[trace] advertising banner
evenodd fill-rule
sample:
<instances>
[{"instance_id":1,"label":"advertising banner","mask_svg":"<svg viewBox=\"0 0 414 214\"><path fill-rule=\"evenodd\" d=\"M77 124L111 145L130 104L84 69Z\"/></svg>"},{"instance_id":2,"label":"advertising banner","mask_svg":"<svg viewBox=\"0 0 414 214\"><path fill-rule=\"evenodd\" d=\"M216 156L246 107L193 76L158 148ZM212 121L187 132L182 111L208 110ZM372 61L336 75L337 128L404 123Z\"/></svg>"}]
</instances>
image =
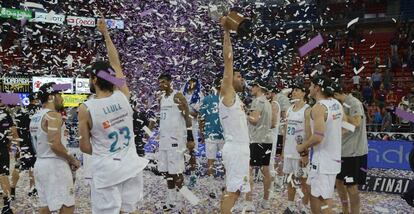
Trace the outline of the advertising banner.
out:
<instances>
[{"instance_id":1,"label":"advertising banner","mask_svg":"<svg viewBox=\"0 0 414 214\"><path fill-rule=\"evenodd\" d=\"M13 76L5 76L0 79L0 88L1 92L28 92L32 91L30 89L31 86L29 77Z\"/></svg>"},{"instance_id":2,"label":"advertising banner","mask_svg":"<svg viewBox=\"0 0 414 214\"><path fill-rule=\"evenodd\" d=\"M52 14L40 12L36 12L35 15L34 19L31 21L34 22L53 23L54 24L63 24L65 20L65 15L56 14Z\"/></svg>"},{"instance_id":3,"label":"advertising banner","mask_svg":"<svg viewBox=\"0 0 414 214\"><path fill-rule=\"evenodd\" d=\"M385 193L396 194L400 194L405 193L411 181L410 180L405 178L383 177L371 176L367 176L365 185L361 185L360 184L359 189L363 191L371 191Z\"/></svg>"},{"instance_id":4,"label":"advertising banner","mask_svg":"<svg viewBox=\"0 0 414 214\"><path fill-rule=\"evenodd\" d=\"M68 25L73 26L78 26L95 27L96 25L96 19L94 18L85 17L71 16L67 16L66 20Z\"/></svg>"},{"instance_id":5,"label":"advertising banner","mask_svg":"<svg viewBox=\"0 0 414 214\"><path fill-rule=\"evenodd\" d=\"M11 18L19 20L24 19L30 20L32 17L32 13L31 11L23 10L14 9L6 8L0 8L0 17L5 18Z\"/></svg>"},{"instance_id":6,"label":"advertising banner","mask_svg":"<svg viewBox=\"0 0 414 214\"><path fill-rule=\"evenodd\" d=\"M87 78L76 78L75 85L76 91L75 89L76 93L83 93L88 94L92 92L90 92L89 83L89 79Z\"/></svg>"},{"instance_id":7,"label":"advertising banner","mask_svg":"<svg viewBox=\"0 0 414 214\"><path fill-rule=\"evenodd\" d=\"M64 106L67 107L77 107L87 99L88 95L72 94L62 94L62 98L64 99Z\"/></svg>"},{"instance_id":8,"label":"advertising banner","mask_svg":"<svg viewBox=\"0 0 414 214\"><path fill-rule=\"evenodd\" d=\"M73 93L73 79L71 78L50 77L33 77L32 81L33 87L33 92L38 92L40 87L45 83L54 82L57 84L69 84L72 86L67 90L63 92L66 93Z\"/></svg>"},{"instance_id":9,"label":"advertising banner","mask_svg":"<svg viewBox=\"0 0 414 214\"><path fill-rule=\"evenodd\" d=\"M409 154L413 146L413 142L407 141L383 141L369 140L368 143L369 152L368 155L368 168L396 169L405 170L411 170L409 164L408 160Z\"/></svg>"},{"instance_id":10,"label":"advertising banner","mask_svg":"<svg viewBox=\"0 0 414 214\"><path fill-rule=\"evenodd\" d=\"M105 19L106 23L108 28L113 29L124 29L124 22L123 20L111 19Z\"/></svg>"},{"instance_id":11,"label":"advertising banner","mask_svg":"<svg viewBox=\"0 0 414 214\"><path fill-rule=\"evenodd\" d=\"M18 93L19 95L20 100L23 105L24 106L28 106L30 103L29 97L29 93Z\"/></svg>"}]
</instances>

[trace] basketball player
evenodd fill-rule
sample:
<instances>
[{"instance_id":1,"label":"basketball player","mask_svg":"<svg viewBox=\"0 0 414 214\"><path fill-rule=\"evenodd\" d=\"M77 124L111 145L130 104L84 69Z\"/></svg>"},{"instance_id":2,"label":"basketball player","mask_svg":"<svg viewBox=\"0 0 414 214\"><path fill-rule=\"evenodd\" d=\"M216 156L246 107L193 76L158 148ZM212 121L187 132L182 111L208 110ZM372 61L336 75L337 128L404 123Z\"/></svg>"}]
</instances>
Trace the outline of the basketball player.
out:
<instances>
[{"instance_id":1,"label":"basketball player","mask_svg":"<svg viewBox=\"0 0 414 214\"><path fill-rule=\"evenodd\" d=\"M279 168L278 166L280 162L281 165L281 161L279 157L277 161L276 160L276 154L279 156L282 152L278 153L277 150L278 145L279 145L278 141L279 135L279 127L281 115L280 106L277 100L276 94L278 89L274 86L269 86L268 91L266 94L267 99L268 99L271 104L272 108L272 127L273 140L271 154L270 164L271 168L270 169L270 173L272 177L271 192L275 189L279 190L280 187L276 187L282 182L277 181L279 180L283 180L283 176L280 176L278 172L275 170ZM279 178L282 177L281 179Z\"/></svg>"},{"instance_id":2,"label":"basketball player","mask_svg":"<svg viewBox=\"0 0 414 214\"><path fill-rule=\"evenodd\" d=\"M253 189L253 167L259 167L264 177L263 181L264 185L264 194L262 202L261 200L261 205L263 209L270 209L269 198L269 193L271 182L271 177L269 167L271 152L272 151L273 137L271 129L272 123L272 107L270 103L266 98L265 94L267 91L265 83L259 80L260 81L255 82L251 88L251 93L254 98L249 111L248 120L250 139L250 188ZM245 211L255 211L255 207L252 202L252 194L250 191L246 196L246 202Z\"/></svg>"},{"instance_id":3,"label":"basketball player","mask_svg":"<svg viewBox=\"0 0 414 214\"><path fill-rule=\"evenodd\" d=\"M366 128L366 117L364 112L363 105L359 100L350 94L345 93L339 84L334 84L335 98L343 104L344 108L344 112L348 122L355 126L354 132L344 132L342 140L342 153L341 171L337 176L336 187L342 203L342 209L344 214L352 213L353 214L360 214L360 201L358 185L364 185L366 181L368 142ZM348 200L350 203L350 211L349 209Z\"/></svg>"},{"instance_id":4,"label":"basketball player","mask_svg":"<svg viewBox=\"0 0 414 214\"><path fill-rule=\"evenodd\" d=\"M2 213L12 213L10 206L11 197L10 196L11 191L10 188L9 176L10 160L9 150L10 146L8 137L11 133L13 140L11 143L17 143L19 137L17 131L16 127L12 119L11 115L4 104L0 102L0 181L1 187L3 191L3 204Z\"/></svg>"},{"instance_id":5,"label":"basketball player","mask_svg":"<svg viewBox=\"0 0 414 214\"><path fill-rule=\"evenodd\" d=\"M29 129L30 125L30 119L36 112L39 108L37 95L33 93L29 95L30 104L26 107L21 108L16 114L15 118L18 129L19 135L22 139L19 144L20 152L17 156L16 160L16 165L12 175L11 197L14 201L15 195L15 189L20 177L19 175L21 171L29 171L30 181L30 191L28 195L31 196L37 194L37 191L34 187L33 167L36 160L35 154L32 142L31 142Z\"/></svg>"},{"instance_id":6,"label":"basketball player","mask_svg":"<svg viewBox=\"0 0 414 214\"><path fill-rule=\"evenodd\" d=\"M311 147L310 156L310 168L307 182L310 186L311 196L311 207L312 213L332 213L332 199L334 190L336 175L340 172L341 166L341 148L343 111L342 106L338 101L332 98L333 94L332 81L325 76L316 76L311 80L310 92L310 96L316 100L316 104L312 107L311 114L312 134L309 139L303 143L296 146L297 150L302 156L306 155L307 150Z\"/></svg>"},{"instance_id":7,"label":"basketball player","mask_svg":"<svg viewBox=\"0 0 414 214\"><path fill-rule=\"evenodd\" d=\"M63 99L58 91L54 89L55 83L46 83L39 88L39 98L42 104L42 108L32 117L30 124L30 132L36 153L37 159L35 163L34 170L35 183L38 193L40 206L39 213L43 214L55 212L64 213L73 213L75 204L73 183L71 170L77 170L80 165L79 161L69 154L62 142L64 126L60 112L63 108Z\"/></svg>"},{"instance_id":8,"label":"basketball player","mask_svg":"<svg viewBox=\"0 0 414 214\"><path fill-rule=\"evenodd\" d=\"M214 171L213 166L216 159L217 153L222 150L224 144L224 140L223 131L219 118L219 114L218 110L221 79L216 79L213 84L213 92L209 95L203 99L203 102L200 109L200 130L203 136L205 144L207 161L207 171L209 182L210 184L214 177ZM209 195L214 194L213 197L215 197L215 193L213 192Z\"/></svg>"},{"instance_id":9,"label":"basketball player","mask_svg":"<svg viewBox=\"0 0 414 214\"><path fill-rule=\"evenodd\" d=\"M309 194L308 187L306 184L306 179L304 176L305 170L308 163L308 158L306 154L303 158L296 150L296 145L301 144L309 138L310 134L310 106L306 104L307 90L303 84L299 83L295 83L292 87L291 98L294 103L287 111L286 115L287 119L286 122L283 147L284 145L283 154L283 173L292 179L288 182L287 187L288 191L288 206L284 212L285 214L296 213L298 212L294 200L296 192L296 188L291 183L298 178L304 196L302 200L305 206L309 203ZM307 211L302 209L303 213Z\"/></svg>"},{"instance_id":10,"label":"basketball player","mask_svg":"<svg viewBox=\"0 0 414 214\"><path fill-rule=\"evenodd\" d=\"M224 29L223 54L224 60L224 72L220 95L219 112L220 120L224 130L225 142L222 152L223 162L226 172L226 187L222 197L220 210L222 214L230 214L232 208L242 192L250 192L249 177L249 162L250 156L248 127L246 115L244 111L244 105L240 99L236 92L242 92L244 83L244 81L239 71L233 71L233 53L230 38L230 34L228 26L225 24L227 17L222 17L221 22Z\"/></svg>"},{"instance_id":11,"label":"basketball player","mask_svg":"<svg viewBox=\"0 0 414 214\"><path fill-rule=\"evenodd\" d=\"M160 133L158 167L158 171L164 174L167 181L167 185L168 189L166 202L163 208L166 212L172 209L177 205L175 203L178 199L177 191L182 188L184 179L183 173L185 168L184 154L186 147L190 150L194 149L194 140L192 135L191 120L189 116L189 110L187 102L184 96L179 92L172 89L171 82L171 75L167 74L161 74L158 79L160 88L160 90L164 92L160 101Z\"/></svg>"},{"instance_id":12,"label":"basketball player","mask_svg":"<svg viewBox=\"0 0 414 214\"><path fill-rule=\"evenodd\" d=\"M111 39L104 20L103 18L98 21L98 30L103 34L105 41L109 59L109 63L100 61L94 63L87 71L89 73L90 89L95 95L94 99L90 99L80 106L78 115L80 139L80 151L91 155L89 159L92 178L91 195L92 213L106 214L125 213L135 212L138 201L142 198L143 184L142 172L148 162L146 159L139 157L136 151L133 133L133 111L129 103L130 94L128 86L124 83L116 87L113 83L101 77L103 71L114 78L124 78L124 76L119 58L118 53Z\"/></svg>"}]
</instances>

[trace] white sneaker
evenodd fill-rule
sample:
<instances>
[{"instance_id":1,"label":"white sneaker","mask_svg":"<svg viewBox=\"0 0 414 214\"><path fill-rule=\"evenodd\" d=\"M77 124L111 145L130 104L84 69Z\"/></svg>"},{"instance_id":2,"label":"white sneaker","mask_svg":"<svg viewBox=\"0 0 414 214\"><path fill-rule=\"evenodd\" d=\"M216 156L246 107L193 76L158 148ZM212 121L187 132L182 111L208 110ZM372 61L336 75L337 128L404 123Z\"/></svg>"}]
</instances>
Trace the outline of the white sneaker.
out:
<instances>
[{"instance_id":1,"label":"white sneaker","mask_svg":"<svg viewBox=\"0 0 414 214\"><path fill-rule=\"evenodd\" d=\"M269 200L262 200L261 205L262 208L266 210L270 209L270 204Z\"/></svg>"},{"instance_id":2,"label":"white sneaker","mask_svg":"<svg viewBox=\"0 0 414 214\"><path fill-rule=\"evenodd\" d=\"M248 212L252 212L256 211L255 207L253 203L254 202L248 201L246 201L243 208L243 211Z\"/></svg>"}]
</instances>

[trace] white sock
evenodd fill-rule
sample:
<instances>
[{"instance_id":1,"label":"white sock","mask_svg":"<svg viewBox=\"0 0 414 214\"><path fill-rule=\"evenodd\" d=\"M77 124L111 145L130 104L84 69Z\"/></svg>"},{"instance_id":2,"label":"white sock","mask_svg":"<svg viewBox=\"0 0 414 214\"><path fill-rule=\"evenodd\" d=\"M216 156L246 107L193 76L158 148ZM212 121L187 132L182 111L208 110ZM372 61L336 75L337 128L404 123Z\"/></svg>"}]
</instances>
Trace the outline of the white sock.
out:
<instances>
[{"instance_id":1,"label":"white sock","mask_svg":"<svg viewBox=\"0 0 414 214\"><path fill-rule=\"evenodd\" d=\"M288 203L288 208L291 210L293 210L295 206L295 203L292 201L288 201L287 205Z\"/></svg>"},{"instance_id":2,"label":"white sock","mask_svg":"<svg viewBox=\"0 0 414 214\"><path fill-rule=\"evenodd\" d=\"M167 192L168 190L167 200L167 204L174 204L174 203L176 199L177 193L175 189L168 189Z\"/></svg>"}]
</instances>

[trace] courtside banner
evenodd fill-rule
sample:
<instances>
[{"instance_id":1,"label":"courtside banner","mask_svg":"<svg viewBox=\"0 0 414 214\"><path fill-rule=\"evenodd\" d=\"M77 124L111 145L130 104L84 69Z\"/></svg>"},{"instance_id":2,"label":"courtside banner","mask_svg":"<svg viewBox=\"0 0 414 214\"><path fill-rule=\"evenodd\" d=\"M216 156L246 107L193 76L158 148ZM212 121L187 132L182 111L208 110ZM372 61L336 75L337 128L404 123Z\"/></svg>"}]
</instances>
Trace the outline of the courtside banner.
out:
<instances>
[{"instance_id":1,"label":"courtside banner","mask_svg":"<svg viewBox=\"0 0 414 214\"><path fill-rule=\"evenodd\" d=\"M369 140L368 143L369 152L368 153L368 168L396 169L405 170L411 170L408 159L409 159L409 154L413 146L413 142L409 141L391 141Z\"/></svg>"},{"instance_id":2,"label":"courtside banner","mask_svg":"<svg viewBox=\"0 0 414 214\"><path fill-rule=\"evenodd\" d=\"M40 87L45 83L54 82L57 84L70 84L70 88L67 90L63 92L66 93L73 93L73 79L71 78L50 77L38 77L36 76L32 78L33 90L33 92L38 92Z\"/></svg>"},{"instance_id":3,"label":"courtside banner","mask_svg":"<svg viewBox=\"0 0 414 214\"><path fill-rule=\"evenodd\" d=\"M87 100L88 95L74 94L62 94L62 98L64 99L64 106L67 107L77 107L81 104L86 100Z\"/></svg>"},{"instance_id":4,"label":"courtside banner","mask_svg":"<svg viewBox=\"0 0 414 214\"><path fill-rule=\"evenodd\" d=\"M66 21L68 25L73 26L78 26L95 27L96 25L96 19L94 18L85 17L71 16L67 16Z\"/></svg>"},{"instance_id":5,"label":"courtside banner","mask_svg":"<svg viewBox=\"0 0 414 214\"><path fill-rule=\"evenodd\" d=\"M23 19L27 19L28 20L32 19L32 12L27 10L22 10L6 8L2 7L4 8L0 8L0 17L5 18L11 18L19 20Z\"/></svg>"},{"instance_id":6,"label":"courtside banner","mask_svg":"<svg viewBox=\"0 0 414 214\"><path fill-rule=\"evenodd\" d=\"M89 79L87 78L76 78L75 84L76 88L76 93L86 94L90 94Z\"/></svg>"},{"instance_id":7,"label":"courtside banner","mask_svg":"<svg viewBox=\"0 0 414 214\"><path fill-rule=\"evenodd\" d=\"M32 22L38 22L47 23L58 24L60 25L64 23L65 19L65 15L55 14L39 12L36 12L35 15L34 20L33 18Z\"/></svg>"},{"instance_id":8,"label":"courtside banner","mask_svg":"<svg viewBox=\"0 0 414 214\"><path fill-rule=\"evenodd\" d=\"M360 184L359 189L363 191L369 191L385 193L396 194L400 194L404 193L407 189L410 183L410 179L402 178L387 177L367 176L365 185L361 185Z\"/></svg>"},{"instance_id":9,"label":"courtside banner","mask_svg":"<svg viewBox=\"0 0 414 214\"><path fill-rule=\"evenodd\" d=\"M108 28L113 29L124 29L124 22L123 20L111 19L105 19L106 23Z\"/></svg>"}]
</instances>

